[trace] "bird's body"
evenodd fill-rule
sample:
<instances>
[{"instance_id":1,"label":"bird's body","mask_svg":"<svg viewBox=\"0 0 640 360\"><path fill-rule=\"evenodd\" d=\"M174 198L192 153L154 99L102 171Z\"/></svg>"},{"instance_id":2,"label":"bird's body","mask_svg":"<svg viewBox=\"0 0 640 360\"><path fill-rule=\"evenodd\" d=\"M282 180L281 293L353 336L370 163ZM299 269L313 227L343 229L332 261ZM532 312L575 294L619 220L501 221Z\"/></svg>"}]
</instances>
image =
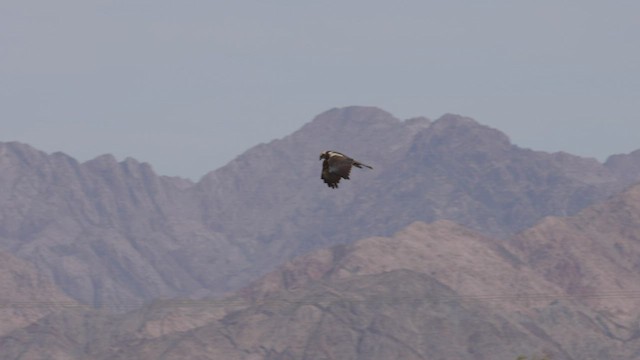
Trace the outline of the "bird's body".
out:
<instances>
[{"instance_id":1,"label":"bird's body","mask_svg":"<svg viewBox=\"0 0 640 360\"><path fill-rule=\"evenodd\" d=\"M372 169L372 167L370 166L355 160L339 152L333 151L326 151L320 154L320 160L324 159L323 164L321 177L328 186L335 189L338 188L338 183L342 178L349 179L350 173L352 166L359 168L367 167L367 168Z\"/></svg>"}]
</instances>

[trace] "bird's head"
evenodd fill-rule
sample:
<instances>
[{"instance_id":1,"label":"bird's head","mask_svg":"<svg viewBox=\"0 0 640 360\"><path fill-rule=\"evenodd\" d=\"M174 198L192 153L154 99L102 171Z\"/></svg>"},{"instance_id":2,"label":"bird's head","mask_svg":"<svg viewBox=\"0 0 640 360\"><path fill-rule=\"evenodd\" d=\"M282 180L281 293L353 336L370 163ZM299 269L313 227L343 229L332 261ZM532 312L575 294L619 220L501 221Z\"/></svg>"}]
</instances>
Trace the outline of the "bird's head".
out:
<instances>
[{"instance_id":1,"label":"bird's head","mask_svg":"<svg viewBox=\"0 0 640 360\"><path fill-rule=\"evenodd\" d=\"M329 151L325 151L321 153L319 159L320 160L324 159L328 159L329 157Z\"/></svg>"}]
</instances>

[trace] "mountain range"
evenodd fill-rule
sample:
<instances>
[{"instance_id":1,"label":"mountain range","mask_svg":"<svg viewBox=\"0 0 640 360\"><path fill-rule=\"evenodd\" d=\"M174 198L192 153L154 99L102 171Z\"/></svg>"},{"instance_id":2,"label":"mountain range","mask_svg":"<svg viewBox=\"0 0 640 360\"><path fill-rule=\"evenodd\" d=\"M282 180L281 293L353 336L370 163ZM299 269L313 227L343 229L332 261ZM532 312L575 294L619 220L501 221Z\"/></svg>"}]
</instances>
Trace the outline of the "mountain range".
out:
<instances>
[{"instance_id":1,"label":"mountain range","mask_svg":"<svg viewBox=\"0 0 640 360\"><path fill-rule=\"evenodd\" d=\"M350 358L356 359L421 358L499 358L538 351L569 359L596 352L608 358L629 358L638 353L638 288L639 197L640 151L611 157L604 163L570 154L535 151L514 146L505 134L465 117L448 114L434 121L421 117L402 121L381 109L366 107L330 109L287 137L256 146L197 182L157 175L149 164L130 159L118 163L110 154L82 163L62 153L47 154L21 143L0 143L0 255L7 257L5 273L24 274L0 279L2 289L21 288L0 313L9 325L0 329L0 346L10 359L36 358L48 348L59 358L179 358L187 352L196 358L255 359ZM330 149L342 151L374 166L374 171L356 171L336 192L320 181L319 152Z\"/></svg>"},{"instance_id":2,"label":"mountain range","mask_svg":"<svg viewBox=\"0 0 640 360\"><path fill-rule=\"evenodd\" d=\"M220 298L157 301L125 314L108 314L84 307L53 310L38 321L0 337L0 345L8 359L45 358L41 354L54 354L56 359L345 359L515 359L523 354L558 359L631 359L640 356L640 262L640 183L603 202L588 208L571 217L548 217L534 226L507 239L485 236L447 220L439 220L429 224L417 221L389 237L370 237L345 245L336 245L296 257L242 289Z\"/></svg>"}]
</instances>

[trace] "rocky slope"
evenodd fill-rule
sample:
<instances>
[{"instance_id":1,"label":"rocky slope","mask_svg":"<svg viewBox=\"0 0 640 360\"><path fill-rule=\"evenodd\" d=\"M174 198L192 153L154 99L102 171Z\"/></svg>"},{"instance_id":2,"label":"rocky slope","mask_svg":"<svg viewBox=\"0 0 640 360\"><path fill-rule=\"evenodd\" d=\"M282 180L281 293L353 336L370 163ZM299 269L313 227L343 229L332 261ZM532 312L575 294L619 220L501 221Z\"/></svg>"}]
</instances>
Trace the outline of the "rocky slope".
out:
<instances>
[{"instance_id":1,"label":"rocky slope","mask_svg":"<svg viewBox=\"0 0 640 360\"><path fill-rule=\"evenodd\" d=\"M415 223L391 237L376 237L360 240L351 245L323 249L294 259L238 294L253 305L187 331L141 343L130 349L128 355L161 354L176 359L188 349L208 358L302 359L312 358L383 359L393 358L422 359L473 359L514 358L518 355L547 354L554 359L630 359L640 355L640 267L638 263L640 244L640 185L636 185L600 204L590 207L571 217L551 217L511 238L507 243L500 239L483 236L451 222ZM205 346L193 339L215 339Z\"/></svg>"},{"instance_id":2,"label":"rocky slope","mask_svg":"<svg viewBox=\"0 0 640 360\"><path fill-rule=\"evenodd\" d=\"M423 117L402 121L377 108L350 107L327 111L288 137L256 146L195 184L185 180L158 176L149 165L130 159L120 162L107 155L81 164L63 153L46 154L20 143L0 143L0 248L32 263L73 298L99 307L128 308L156 298L211 295L238 288L297 254L370 236L388 236L416 221L451 220L487 235L503 237L531 225L544 216L572 214L639 179L640 174L632 170L640 161L636 153L614 158L605 164L563 153L551 154L518 148L504 134L464 117L447 115L433 122ZM344 182L339 190L328 189L320 180L319 152L328 149L340 150L374 166L374 171L354 171L351 181Z\"/></svg>"},{"instance_id":3,"label":"rocky slope","mask_svg":"<svg viewBox=\"0 0 640 360\"><path fill-rule=\"evenodd\" d=\"M205 217L210 228L225 234L233 234L248 258L253 258L256 269L268 269L273 259L283 260L312 249L344 243L363 237L392 234L415 221L451 220L487 235L503 237L530 226L547 215L570 215L637 180L635 173L617 171L597 161L564 153L544 153L520 148L510 143L506 135L461 116L447 115L433 122L423 118L401 121L378 109L353 107L329 110L289 136L252 149L222 168L210 173L194 189L204 201ZM347 181L336 191L327 188L320 180L319 149L337 149L374 166L374 171L354 170L351 181ZM640 158L624 157L632 164L640 162Z\"/></svg>"},{"instance_id":4,"label":"rocky slope","mask_svg":"<svg viewBox=\"0 0 640 360\"><path fill-rule=\"evenodd\" d=\"M640 222L640 185L636 185L600 204L592 206L571 217L548 218L507 240L482 235L449 221L416 222L390 237L373 237L316 251L293 259L249 286L224 298L196 301L164 301L127 314L107 317L69 312L58 313L0 339L0 344L14 360L22 353L49 350L63 358L128 359L391 359L515 359L521 355L548 355L552 359L631 359L640 355L640 315L638 281L640 268L637 264Z\"/></svg>"},{"instance_id":5,"label":"rocky slope","mask_svg":"<svg viewBox=\"0 0 640 360\"><path fill-rule=\"evenodd\" d=\"M32 265L5 252L0 252L0 336L5 335L16 329L27 326L52 313L56 313L68 308L78 308L82 306L67 296L59 289L54 286L51 280L36 270Z\"/></svg>"},{"instance_id":6,"label":"rocky slope","mask_svg":"<svg viewBox=\"0 0 640 360\"><path fill-rule=\"evenodd\" d=\"M546 218L536 225L512 238L507 246L537 273L543 275L546 280L562 288L565 293L588 304L599 311L602 323L614 337L622 339L640 338L640 317L640 201L640 185L636 185L603 203L587 208L574 217L566 218Z\"/></svg>"},{"instance_id":7,"label":"rocky slope","mask_svg":"<svg viewBox=\"0 0 640 360\"><path fill-rule=\"evenodd\" d=\"M197 290L204 286L174 252L178 252L185 245L197 246L200 242L222 243L214 232L198 227L197 208L184 189L192 185L182 180L157 176L148 164L142 164L130 159L118 164L112 156L103 156L82 164L61 153L48 155L23 144L7 143L0 145L0 246L37 266L39 270L48 275L65 291L83 302L96 305L129 305L151 297L171 296Z\"/></svg>"}]
</instances>

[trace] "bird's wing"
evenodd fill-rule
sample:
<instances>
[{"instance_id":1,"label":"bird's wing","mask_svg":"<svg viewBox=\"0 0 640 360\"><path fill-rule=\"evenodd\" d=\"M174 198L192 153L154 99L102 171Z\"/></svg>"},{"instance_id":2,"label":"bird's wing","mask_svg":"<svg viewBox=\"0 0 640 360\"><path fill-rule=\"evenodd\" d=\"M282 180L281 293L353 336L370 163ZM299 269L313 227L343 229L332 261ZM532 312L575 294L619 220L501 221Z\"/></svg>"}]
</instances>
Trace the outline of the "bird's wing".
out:
<instances>
[{"instance_id":1,"label":"bird's wing","mask_svg":"<svg viewBox=\"0 0 640 360\"><path fill-rule=\"evenodd\" d=\"M338 188L338 184L341 178L341 176L337 174L330 171L330 167L327 160L323 161L323 167L321 177L326 184L330 187L336 189L334 188Z\"/></svg>"},{"instance_id":2,"label":"bird's wing","mask_svg":"<svg viewBox=\"0 0 640 360\"><path fill-rule=\"evenodd\" d=\"M329 173L336 174L345 179L349 179L351 168L354 160L345 156L332 156L327 160Z\"/></svg>"}]
</instances>

